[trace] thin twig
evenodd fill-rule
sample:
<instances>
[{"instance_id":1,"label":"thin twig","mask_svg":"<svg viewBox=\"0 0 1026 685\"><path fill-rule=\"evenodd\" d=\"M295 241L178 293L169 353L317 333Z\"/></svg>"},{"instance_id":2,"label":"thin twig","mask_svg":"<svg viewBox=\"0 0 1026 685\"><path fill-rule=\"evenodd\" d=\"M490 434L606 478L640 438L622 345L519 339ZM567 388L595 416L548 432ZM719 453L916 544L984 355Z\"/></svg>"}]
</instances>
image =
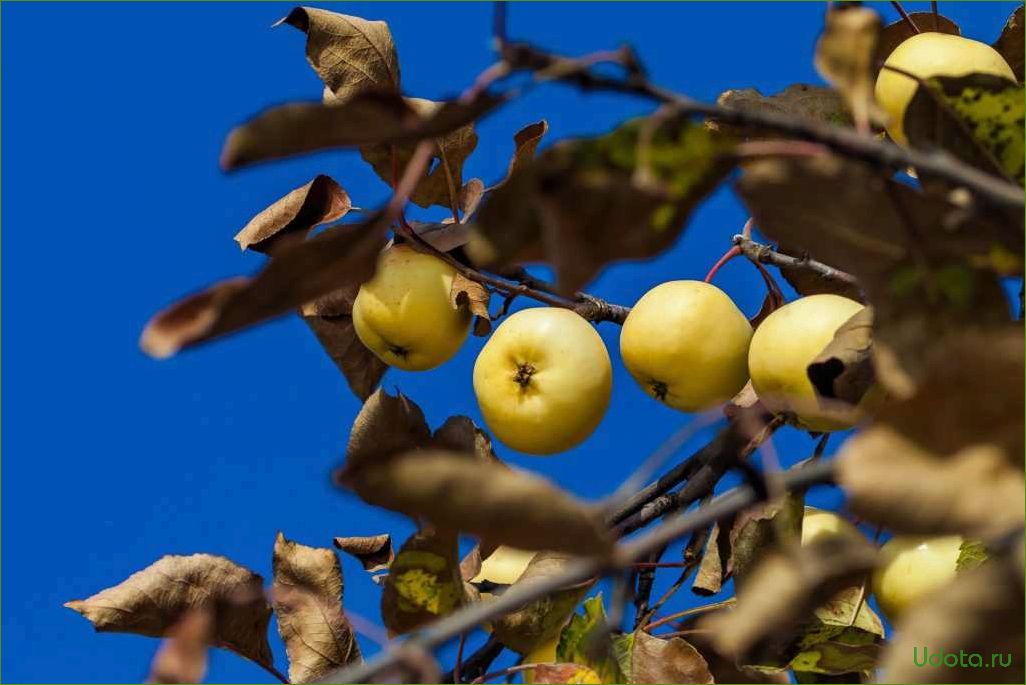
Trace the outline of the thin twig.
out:
<instances>
[{"instance_id":1,"label":"thin twig","mask_svg":"<svg viewBox=\"0 0 1026 685\"><path fill-rule=\"evenodd\" d=\"M636 618L635 629L642 627L652 620L655 614L677 593L692 574L701 565L703 551L710 538L712 531L712 526L707 526L693 532L683 551L683 557L686 565L676 580L646 612ZM709 501L709 495L701 501L703 506Z\"/></svg>"},{"instance_id":2,"label":"thin twig","mask_svg":"<svg viewBox=\"0 0 1026 685\"><path fill-rule=\"evenodd\" d=\"M768 264L781 268L792 268L808 271L826 280L841 283L857 288L859 284L853 275L807 257L797 257L780 252L771 246L759 243L740 235L735 235L733 239L734 243L749 260L757 263Z\"/></svg>"},{"instance_id":3,"label":"thin twig","mask_svg":"<svg viewBox=\"0 0 1026 685\"><path fill-rule=\"evenodd\" d=\"M901 17L908 25L913 32L918 35L921 31L915 22L904 8L901 3L896 0L892 0L891 4L897 11Z\"/></svg>"},{"instance_id":4,"label":"thin twig","mask_svg":"<svg viewBox=\"0 0 1026 685\"><path fill-rule=\"evenodd\" d=\"M472 685L477 685L493 679L505 676L522 671L534 669L540 666L549 664L540 662L531 662L512 666L485 674L471 681Z\"/></svg>"},{"instance_id":5,"label":"thin twig","mask_svg":"<svg viewBox=\"0 0 1026 685\"><path fill-rule=\"evenodd\" d=\"M468 677L475 678L486 672L493 661L504 651L505 647L493 634L483 645L463 661L460 674L461 679ZM457 680L455 670L452 670L443 675L441 679L442 683L460 683L462 680Z\"/></svg>"},{"instance_id":6,"label":"thin twig","mask_svg":"<svg viewBox=\"0 0 1026 685\"><path fill-rule=\"evenodd\" d=\"M733 597L722 601L687 609L661 618L648 624L644 628L645 632L651 632L653 629L684 617L715 611L733 605L737 600Z\"/></svg>"}]
</instances>

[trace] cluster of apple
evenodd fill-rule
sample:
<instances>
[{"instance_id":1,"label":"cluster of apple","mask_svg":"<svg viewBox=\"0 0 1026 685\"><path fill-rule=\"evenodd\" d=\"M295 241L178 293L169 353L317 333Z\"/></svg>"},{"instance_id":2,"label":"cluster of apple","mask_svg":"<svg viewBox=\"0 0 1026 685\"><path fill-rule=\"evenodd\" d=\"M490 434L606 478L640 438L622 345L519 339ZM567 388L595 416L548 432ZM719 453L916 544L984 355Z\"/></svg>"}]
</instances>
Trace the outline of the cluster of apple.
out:
<instances>
[{"instance_id":1,"label":"cluster of apple","mask_svg":"<svg viewBox=\"0 0 1026 685\"><path fill-rule=\"evenodd\" d=\"M850 426L853 412L821 407L805 369L831 340L837 328L863 307L859 303L832 294L804 297L771 313L755 331L731 299L715 286L699 281L671 281L653 288L636 303L621 329L620 350L626 368L646 392L671 407L690 413L710 408L735 396L750 378L758 395L771 410L792 412L804 427L820 432ZM606 347L592 325L573 311L554 307L525 309L508 317L491 336L476 360L473 375L474 391L488 427L499 440L520 452L543 455L565 451L586 439L600 423L610 400L613 370ZM376 275L361 287L353 307L354 328L361 341L386 363L407 370L424 370L438 366L456 353L468 334L470 314L451 305L449 296L456 270L438 258L399 244L381 254Z\"/></svg>"}]
</instances>

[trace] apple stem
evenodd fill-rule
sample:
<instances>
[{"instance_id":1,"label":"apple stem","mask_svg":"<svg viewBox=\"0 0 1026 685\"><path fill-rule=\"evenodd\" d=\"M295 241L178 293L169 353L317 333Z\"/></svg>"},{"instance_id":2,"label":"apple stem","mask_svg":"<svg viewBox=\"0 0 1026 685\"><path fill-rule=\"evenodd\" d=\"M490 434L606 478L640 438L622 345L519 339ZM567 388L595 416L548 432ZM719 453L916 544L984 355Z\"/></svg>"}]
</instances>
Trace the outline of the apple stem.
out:
<instances>
[{"instance_id":1,"label":"apple stem","mask_svg":"<svg viewBox=\"0 0 1026 685\"><path fill-rule=\"evenodd\" d=\"M902 18L909 26L914 33L918 35L921 31L914 21L901 4L901 3L896 0L892 0L891 4L895 8ZM934 10L936 13L936 3L934 3Z\"/></svg>"},{"instance_id":2,"label":"apple stem","mask_svg":"<svg viewBox=\"0 0 1026 685\"><path fill-rule=\"evenodd\" d=\"M704 282L711 283L713 279L721 268L728 262L735 257L741 254L741 248L735 245L728 250L712 267L704 278Z\"/></svg>"}]
</instances>

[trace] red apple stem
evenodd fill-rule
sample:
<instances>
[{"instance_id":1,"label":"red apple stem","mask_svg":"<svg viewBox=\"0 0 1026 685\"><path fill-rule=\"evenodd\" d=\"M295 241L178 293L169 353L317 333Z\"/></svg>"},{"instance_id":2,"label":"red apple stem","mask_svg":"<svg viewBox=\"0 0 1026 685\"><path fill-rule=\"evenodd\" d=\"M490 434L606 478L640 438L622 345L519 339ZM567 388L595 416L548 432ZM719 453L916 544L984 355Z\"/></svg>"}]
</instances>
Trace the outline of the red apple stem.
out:
<instances>
[{"instance_id":1,"label":"red apple stem","mask_svg":"<svg viewBox=\"0 0 1026 685\"><path fill-rule=\"evenodd\" d=\"M737 246L733 246L715 263L704 278L704 282L711 283L713 279L720 269L728 262L735 257L741 254L741 249Z\"/></svg>"},{"instance_id":2,"label":"red apple stem","mask_svg":"<svg viewBox=\"0 0 1026 685\"><path fill-rule=\"evenodd\" d=\"M891 4L896 10L904 21L908 24L912 31L916 34L922 33L921 31L915 22L901 4L901 3L896 0L892 0Z\"/></svg>"}]
</instances>

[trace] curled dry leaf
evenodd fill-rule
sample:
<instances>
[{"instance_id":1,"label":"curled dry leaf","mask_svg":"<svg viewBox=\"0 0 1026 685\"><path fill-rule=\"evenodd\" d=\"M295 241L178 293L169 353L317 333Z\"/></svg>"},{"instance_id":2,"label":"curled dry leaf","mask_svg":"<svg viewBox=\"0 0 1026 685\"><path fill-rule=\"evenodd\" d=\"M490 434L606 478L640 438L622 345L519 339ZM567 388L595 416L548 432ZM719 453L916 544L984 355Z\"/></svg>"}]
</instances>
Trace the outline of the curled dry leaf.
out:
<instances>
[{"instance_id":1,"label":"curled dry leaf","mask_svg":"<svg viewBox=\"0 0 1026 685\"><path fill-rule=\"evenodd\" d=\"M352 628L342 609L343 589L343 575L337 556L331 549L310 547L288 540L279 531L275 541L273 556L274 581L271 592L279 633L285 645L289 660L289 680L294 683L304 683L320 679L333 669L361 660L360 651Z\"/></svg>"},{"instance_id":2,"label":"curled dry leaf","mask_svg":"<svg viewBox=\"0 0 1026 685\"><path fill-rule=\"evenodd\" d=\"M464 602L464 586L458 563L458 541L455 533L443 531L421 531L410 537L404 544L393 562L385 579L381 603L381 613L384 624L391 632L399 634L407 633L450 613Z\"/></svg>"},{"instance_id":3,"label":"curled dry leaf","mask_svg":"<svg viewBox=\"0 0 1026 685\"><path fill-rule=\"evenodd\" d=\"M788 553L779 553L766 557L751 574L733 610L718 612L699 622L698 627L712 631L715 650L744 664L757 664L803 645L793 643L801 631L802 624L814 616L817 609L845 588L860 583L873 568L876 560L875 549L866 541L834 538L800 547L791 547Z\"/></svg>"},{"instance_id":4,"label":"curled dry leaf","mask_svg":"<svg viewBox=\"0 0 1026 685\"><path fill-rule=\"evenodd\" d=\"M695 647L680 637L665 639L657 637L643 631L635 631L630 642L628 683L713 683L714 679L707 662Z\"/></svg>"},{"instance_id":5,"label":"curled dry leaf","mask_svg":"<svg viewBox=\"0 0 1026 685\"><path fill-rule=\"evenodd\" d=\"M542 664L533 669L533 683L540 685L545 684L600 684L604 682L595 672L588 667L573 663L554 663L552 664Z\"/></svg>"},{"instance_id":6,"label":"curled dry leaf","mask_svg":"<svg viewBox=\"0 0 1026 685\"><path fill-rule=\"evenodd\" d=\"M814 63L819 74L842 94L846 101L856 125L861 130L868 131L870 123L884 124L886 115L875 101L874 95L875 81L874 57L881 30L881 21L877 12L865 7L843 7L827 12L825 28L817 43Z\"/></svg>"},{"instance_id":7,"label":"curled dry leaf","mask_svg":"<svg viewBox=\"0 0 1026 685\"><path fill-rule=\"evenodd\" d=\"M206 675L210 634L213 617L206 608L188 611L171 629L155 655L147 681L149 683L201 683Z\"/></svg>"},{"instance_id":8,"label":"curled dry leaf","mask_svg":"<svg viewBox=\"0 0 1026 685\"><path fill-rule=\"evenodd\" d=\"M857 405L876 379L872 359L872 308L868 307L858 312L835 332L833 339L808 367L807 373L818 395L833 401L839 400L851 405Z\"/></svg>"},{"instance_id":9,"label":"curled dry leaf","mask_svg":"<svg viewBox=\"0 0 1026 685\"><path fill-rule=\"evenodd\" d=\"M383 21L373 21L316 8L297 7L275 25L288 24L304 32L307 36L306 55L310 64L335 97L344 101L366 90L398 92L400 84L400 71L397 53L388 25Z\"/></svg>"},{"instance_id":10,"label":"curled dry leaf","mask_svg":"<svg viewBox=\"0 0 1026 685\"><path fill-rule=\"evenodd\" d=\"M345 470L356 470L371 466L397 453L410 451L428 445L432 436L420 406L398 391L394 397L380 388L366 400L354 421L347 445Z\"/></svg>"},{"instance_id":11,"label":"curled dry leaf","mask_svg":"<svg viewBox=\"0 0 1026 685\"><path fill-rule=\"evenodd\" d=\"M493 634L507 647L525 656L540 646L557 638L572 615L577 604L592 585L591 581L559 590L545 598L534 601L516 611L504 615L492 624ZM538 552L513 586L535 582L543 578L561 573L572 557L561 552Z\"/></svg>"},{"instance_id":12,"label":"curled dry leaf","mask_svg":"<svg viewBox=\"0 0 1026 685\"><path fill-rule=\"evenodd\" d=\"M1024 181L1024 133L1023 129L1024 107L1023 86L1005 78L988 74L975 73L957 77L934 77L920 84L908 106L902 125L911 146L924 149L941 148L967 163L995 176L1003 176L1022 185Z\"/></svg>"},{"instance_id":13,"label":"curled dry leaf","mask_svg":"<svg viewBox=\"0 0 1026 685\"><path fill-rule=\"evenodd\" d=\"M987 564L961 574L952 582L915 605L902 618L894 640L884 654L880 666L883 682L923 683L976 682L985 673L987 682L1020 683L1024 677L1023 580L1006 561Z\"/></svg>"},{"instance_id":14,"label":"curled dry leaf","mask_svg":"<svg viewBox=\"0 0 1026 685\"><path fill-rule=\"evenodd\" d=\"M425 139L445 137L467 126L502 103L504 99L484 94L469 102L434 103L429 116L423 116L405 99L396 94L367 91L355 95L345 102L331 101L327 104L310 102L288 104L272 107L232 130L225 142L221 155L221 166L228 171L255 163L328 149L411 143Z\"/></svg>"},{"instance_id":15,"label":"curled dry leaf","mask_svg":"<svg viewBox=\"0 0 1026 685\"><path fill-rule=\"evenodd\" d=\"M469 217L473 215L484 196L486 189L482 180L477 178L472 178L460 188L457 199L457 206L465 221Z\"/></svg>"},{"instance_id":16,"label":"curled dry leaf","mask_svg":"<svg viewBox=\"0 0 1026 685\"><path fill-rule=\"evenodd\" d=\"M359 560L365 571L372 573L387 569L393 560L394 556L390 534L382 534L373 536L334 537L334 546Z\"/></svg>"},{"instance_id":17,"label":"curled dry leaf","mask_svg":"<svg viewBox=\"0 0 1026 685\"><path fill-rule=\"evenodd\" d=\"M693 208L712 191L733 167L733 141L698 125L678 120L670 123L650 119L629 121L603 137L565 141L545 151L536 161L520 169L489 196L476 216L476 229L465 248L473 263L486 268L499 268L520 262L545 260L555 268L559 292L570 295L576 292L612 260L650 258L674 244Z\"/></svg>"},{"instance_id":18,"label":"curled dry leaf","mask_svg":"<svg viewBox=\"0 0 1026 685\"><path fill-rule=\"evenodd\" d=\"M470 459L463 453L435 450L420 450L399 455L379 463L358 468L347 466L341 480L367 502L417 518L426 518L439 527L467 532L481 537L496 545L503 544L523 549L548 549L583 555L606 556L612 549L611 535L601 524L597 512L541 477L494 463Z\"/></svg>"},{"instance_id":19,"label":"curled dry leaf","mask_svg":"<svg viewBox=\"0 0 1026 685\"><path fill-rule=\"evenodd\" d=\"M915 34L908 22L903 19L899 19L883 27L877 45L876 54L873 61L875 65L882 65L897 46ZM935 15L933 12L910 12L910 16L912 20L921 31L945 33L951 35L960 35L960 28L955 22L939 13Z\"/></svg>"},{"instance_id":20,"label":"curled dry leaf","mask_svg":"<svg viewBox=\"0 0 1026 685\"><path fill-rule=\"evenodd\" d=\"M116 585L86 599L67 602L65 606L81 614L90 621L98 632L132 633L153 637L163 637L189 612L197 610L211 611L214 617L209 636L211 645L227 649L265 666L271 666L274 659L266 636L272 610L264 597L262 577L226 558L207 554L196 554L188 556L168 555Z\"/></svg>"},{"instance_id":21,"label":"curled dry leaf","mask_svg":"<svg viewBox=\"0 0 1026 685\"><path fill-rule=\"evenodd\" d=\"M756 88L735 89L726 91L717 98L717 104L742 111L771 112L795 116L816 121L841 125L850 125L851 121L842 97L838 92L829 88L804 84L794 84L773 95L765 96ZM742 138L780 137L779 132L763 131L754 127L743 127L710 121L707 126Z\"/></svg>"},{"instance_id":22,"label":"curled dry leaf","mask_svg":"<svg viewBox=\"0 0 1026 685\"><path fill-rule=\"evenodd\" d=\"M514 151L509 163L506 176L508 178L527 165L534 159L535 153L542 139L548 130L547 120L542 120L523 127L514 134Z\"/></svg>"},{"instance_id":23,"label":"curled dry leaf","mask_svg":"<svg viewBox=\"0 0 1026 685\"><path fill-rule=\"evenodd\" d=\"M434 433L432 437L432 445L437 448L470 454L482 461L498 464L502 463L494 452L492 442L488 434L477 426L469 417L457 415L448 418Z\"/></svg>"},{"instance_id":24,"label":"curled dry leaf","mask_svg":"<svg viewBox=\"0 0 1026 685\"><path fill-rule=\"evenodd\" d=\"M1005 59L1011 67L1018 81L1022 83L1024 79L1024 55L1026 51L1024 47L1024 7L1020 4L1009 17L999 37L995 42L993 46Z\"/></svg>"},{"instance_id":25,"label":"curled dry leaf","mask_svg":"<svg viewBox=\"0 0 1026 685\"><path fill-rule=\"evenodd\" d=\"M473 331L476 336L486 336L491 330L491 322L488 308L490 293L483 285L464 276L457 272L453 278L450 294L450 302L454 308L466 307L475 317Z\"/></svg>"},{"instance_id":26,"label":"curled dry leaf","mask_svg":"<svg viewBox=\"0 0 1026 685\"><path fill-rule=\"evenodd\" d=\"M739 513L734 520L729 536L730 557L727 563L727 568L735 579L735 584L740 592L752 571L758 568L760 561L781 544L795 543L800 539L804 509L804 497L801 493L786 495L775 500L758 504Z\"/></svg>"},{"instance_id":27,"label":"curled dry leaf","mask_svg":"<svg viewBox=\"0 0 1026 685\"><path fill-rule=\"evenodd\" d=\"M362 400L366 400L378 385L389 366L383 362L362 343L356 334L352 318L352 307L359 287L350 285L339 289L304 305L300 308L299 315L315 335L319 343L344 376L351 391Z\"/></svg>"},{"instance_id":28,"label":"curled dry leaf","mask_svg":"<svg viewBox=\"0 0 1026 685\"><path fill-rule=\"evenodd\" d=\"M849 506L862 517L896 532L915 534L958 533L972 538L995 539L1022 526L1026 497L1020 458L1019 467L1010 465L1001 450L986 444L966 447L953 455L942 458L926 451L889 427L877 426L857 435L844 444L837 458L838 481L847 494Z\"/></svg>"},{"instance_id":29,"label":"curled dry leaf","mask_svg":"<svg viewBox=\"0 0 1026 685\"><path fill-rule=\"evenodd\" d=\"M232 278L214 285L202 292L188 297L160 312L147 323L140 341L141 348L152 357L164 358L174 355L182 348L239 330L282 314L346 285L358 285L373 275L377 255L384 243L386 223L379 214L363 223L334 228L304 242L289 245L277 253L254 278Z\"/></svg>"},{"instance_id":30,"label":"curled dry leaf","mask_svg":"<svg viewBox=\"0 0 1026 685\"><path fill-rule=\"evenodd\" d=\"M348 213L352 206L350 196L336 181L325 175L319 175L310 182L290 192L256 215L234 238L242 249L249 249L268 254L279 248L288 241L304 239L311 228L340 219Z\"/></svg>"},{"instance_id":31,"label":"curled dry leaf","mask_svg":"<svg viewBox=\"0 0 1026 685\"><path fill-rule=\"evenodd\" d=\"M721 529L718 523L713 525L706 544L701 561L691 587L693 593L703 596L710 596L720 592L724 583L729 576L728 563L731 557L731 550L729 536L732 526Z\"/></svg>"}]
</instances>

